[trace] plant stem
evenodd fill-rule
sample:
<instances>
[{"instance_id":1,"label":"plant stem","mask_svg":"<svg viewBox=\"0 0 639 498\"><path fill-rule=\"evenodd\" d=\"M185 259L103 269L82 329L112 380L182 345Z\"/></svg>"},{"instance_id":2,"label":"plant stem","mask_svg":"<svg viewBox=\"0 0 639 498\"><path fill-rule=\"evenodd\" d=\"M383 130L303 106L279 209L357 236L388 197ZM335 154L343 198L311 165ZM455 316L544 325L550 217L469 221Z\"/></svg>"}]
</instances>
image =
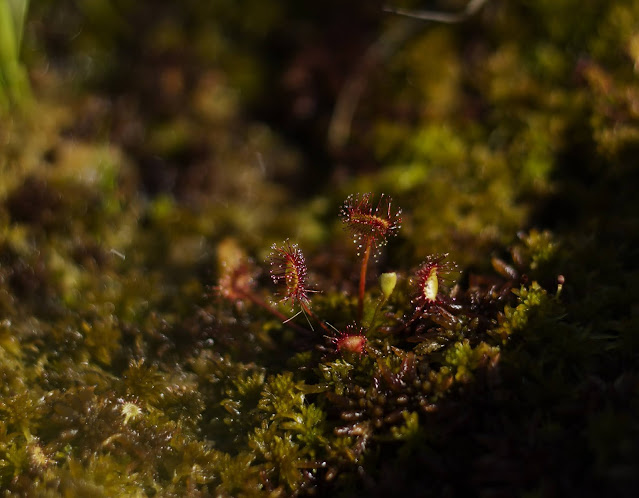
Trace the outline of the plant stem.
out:
<instances>
[{"instance_id":1,"label":"plant stem","mask_svg":"<svg viewBox=\"0 0 639 498\"><path fill-rule=\"evenodd\" d=\"M357 312L358 321L361 322L363 314L363 307L365 291L367 267L370 256L371 248L372 244L372 240L368 239L366 243L366 247L364 252L360 274L359 292L358 299L358 314Z\"/></svg>"}]
</instances>

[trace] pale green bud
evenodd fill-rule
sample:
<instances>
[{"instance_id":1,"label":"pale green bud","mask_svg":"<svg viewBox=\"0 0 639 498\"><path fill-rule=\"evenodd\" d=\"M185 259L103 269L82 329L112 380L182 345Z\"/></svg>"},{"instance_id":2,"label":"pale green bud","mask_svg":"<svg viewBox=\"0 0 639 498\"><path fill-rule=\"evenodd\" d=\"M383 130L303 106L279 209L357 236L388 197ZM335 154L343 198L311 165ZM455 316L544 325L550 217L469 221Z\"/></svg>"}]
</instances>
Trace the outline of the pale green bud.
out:
<instances>
[{"instance_id":1,"label":"pale green bud","mask_svg":"<svg viewBox=\"0 0 639 498\"><path fill-rule=\"evenodd\" d=\"M393 272L391 273L384 273L380 276L379 280L384 300L388 299L392 293L395 287L397 280L397 274Z\"/></svg>"}]
</instances>

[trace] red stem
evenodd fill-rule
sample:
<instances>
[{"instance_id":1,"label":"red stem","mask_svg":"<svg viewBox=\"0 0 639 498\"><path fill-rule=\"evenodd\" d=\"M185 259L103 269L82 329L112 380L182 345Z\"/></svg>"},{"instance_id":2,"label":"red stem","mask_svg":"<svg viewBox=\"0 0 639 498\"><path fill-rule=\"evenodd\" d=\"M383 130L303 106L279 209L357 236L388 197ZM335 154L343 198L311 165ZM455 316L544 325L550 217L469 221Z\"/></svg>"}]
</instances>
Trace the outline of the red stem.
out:
<instances>
[{"instance_id":1,"label":"red stem","mask_svg":"<svg viewBox=\"0 0 639 498\"><path fill-rule=\"evenodd\" d=\"M365 291L367 267L371 251L372 241L369 239L366 244L365 252L364 252L360 274L359 292L358 301L358 321L361 322L363 314L363 307Z\"/></svg>"}]
</instances>

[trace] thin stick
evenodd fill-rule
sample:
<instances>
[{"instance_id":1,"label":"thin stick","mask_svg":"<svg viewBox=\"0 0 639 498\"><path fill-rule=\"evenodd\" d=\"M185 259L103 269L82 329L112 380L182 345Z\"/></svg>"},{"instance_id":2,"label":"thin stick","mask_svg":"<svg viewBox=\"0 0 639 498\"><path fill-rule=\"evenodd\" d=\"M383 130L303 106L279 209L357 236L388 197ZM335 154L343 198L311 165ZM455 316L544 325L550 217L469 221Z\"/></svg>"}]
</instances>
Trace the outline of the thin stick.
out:
<instances>
[{"instance_id":1,"label":"thin stick","mask_svg":"<svg viewBox=\"0 0 639 498\"><path fill-rule=\"evenodd\" d=\"M353 120L361 98L369 82L371 72L394 54L403 43L413 35L419 28L419 23L398 23L389 28L379 39L372 44L361 58L354 71L350 74L340 90L328 128L327 141L329 148L333 150L340 150L346 145L350 137ZM449 13L433 11L424 11L387 7L383 11L404 17L406 21L413 19L453 24L461 22L475 14L487 0L472 0L463 11L456 13Z\"/></svg>"},{"instance_id":2,"label":"thin stick","mask_svg":"<svg viewBox=\"0 0 639 498\"><path fill-rule=\"evenodd\" d=\"M462 22L477 12L487 0L471 0L467 6L463 11L455 13L448 13L436 11L423 11L398 8L385 7L383 10L387 12L416 19L430 21L452 24Z\"/></svg>"}]
</instances>

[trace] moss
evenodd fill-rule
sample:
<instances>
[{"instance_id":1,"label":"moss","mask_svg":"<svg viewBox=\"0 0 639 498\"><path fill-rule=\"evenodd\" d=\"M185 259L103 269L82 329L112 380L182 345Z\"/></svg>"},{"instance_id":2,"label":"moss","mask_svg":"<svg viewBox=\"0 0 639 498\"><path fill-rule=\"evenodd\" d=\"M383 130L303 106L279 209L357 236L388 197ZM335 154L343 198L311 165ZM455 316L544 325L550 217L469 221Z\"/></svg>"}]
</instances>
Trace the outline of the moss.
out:
<instances>
[{"instance_id":1,"label":"moss","mask_svg":"<svg viewBox=\"0 0 639 498\"><path fill-rule=\"evenodd\" d=\"M402 23L359 2L316 10L286 1L266 10L253 1L205 6L190 2L186 11L162 2L112 6L109 2L32 4L32 19L25 32L25 53L38 101L0 123L0 486L8 496L292 496L599 495L634 496L637 485L637 348L637 173L637 2L608 2L488 2L479 15L456 27ZM363 264L338 213L347 194L381 191L394 199L379 214L363 201L350 206L381 226L403 226L376 256ZM325 147L323 136L342 82L350 70L367 72L351 131L351 142L338 151ZM306 256L294 260L300 279L289 281L292 305L277 303L279 291L268 276L268 248L287 238ZM377 71L356 60L368 44L385 40L396 27L407 27L402 43L377 56ZM318 34L338 28L341 18L349 21L347 42L337 51Z\"/></svg>"}]
</instances>

